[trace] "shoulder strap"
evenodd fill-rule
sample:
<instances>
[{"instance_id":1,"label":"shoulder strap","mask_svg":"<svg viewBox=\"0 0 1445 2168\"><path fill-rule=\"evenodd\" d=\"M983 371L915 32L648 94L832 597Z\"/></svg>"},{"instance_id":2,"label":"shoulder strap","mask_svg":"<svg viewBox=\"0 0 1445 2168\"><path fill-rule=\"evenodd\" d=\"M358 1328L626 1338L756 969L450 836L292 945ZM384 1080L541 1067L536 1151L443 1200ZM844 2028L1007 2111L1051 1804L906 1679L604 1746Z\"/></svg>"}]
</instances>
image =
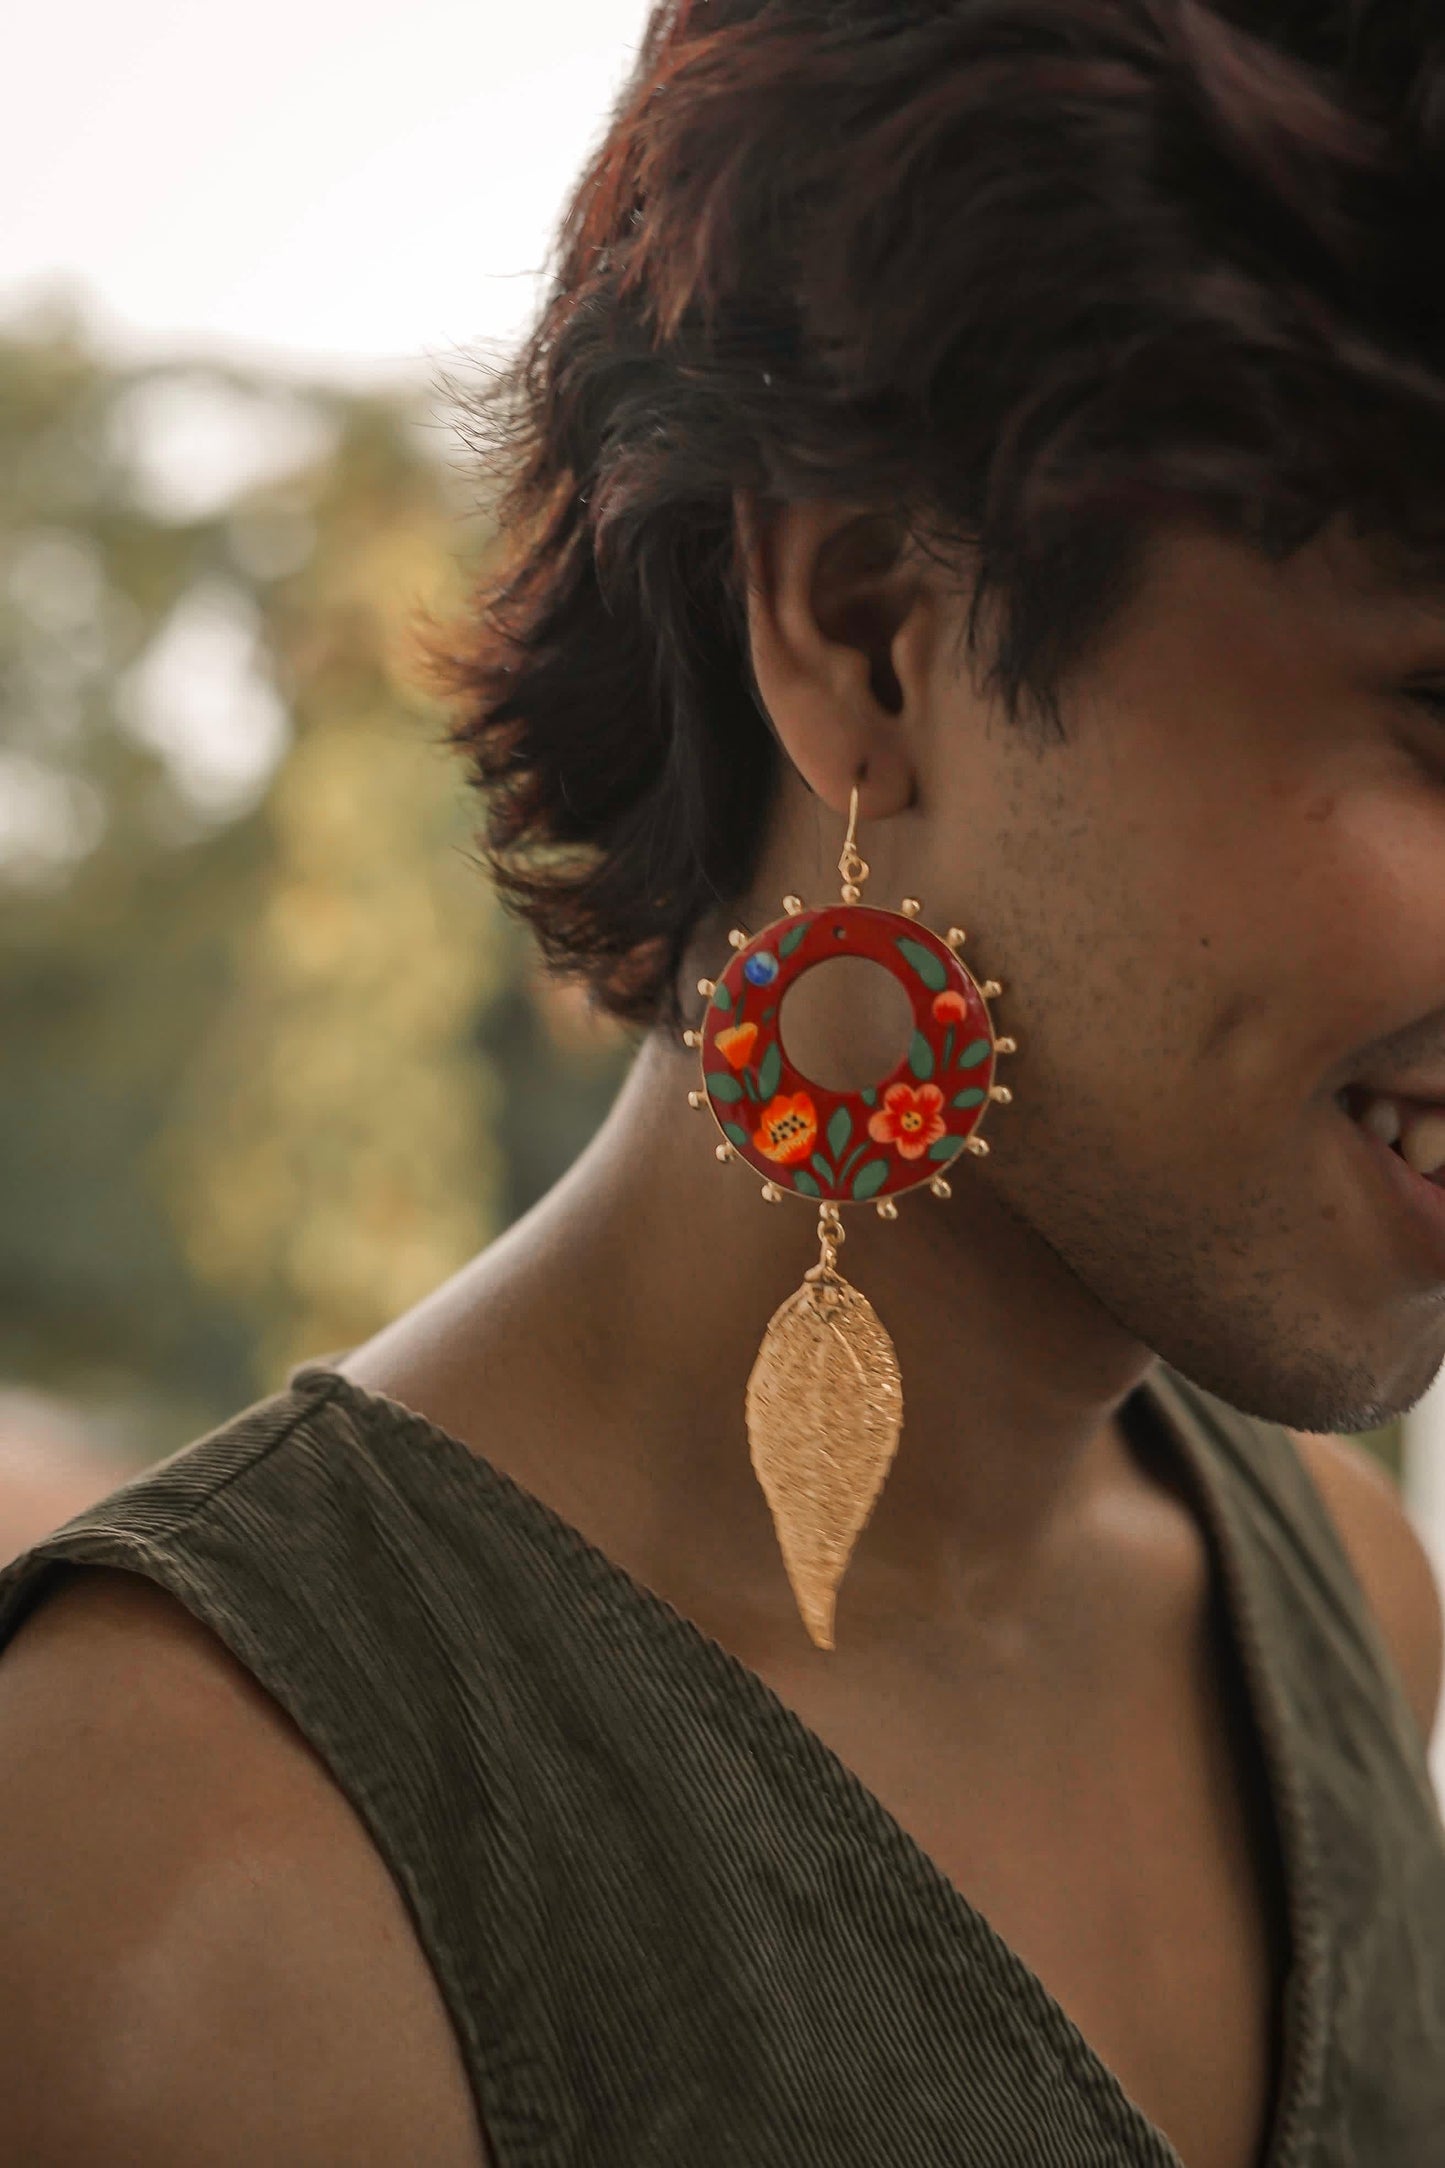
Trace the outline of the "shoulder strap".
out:
<instances>
[{"instance_id":1,"label":"shoulder strap","mask_svg":"<svg viewBox=\"0 0 1445 2168\"><path fill-rule=\"evenodd\" d=\"M1352 1699L1369 1705L1416 1782L1434 1799L1426 1752L1397 1667L1331 1513L1290 1432L1277 1423L1243 1413L1161 1363L1150 1374L1149 1385L1177 1423L1187 1425L1215 1468L1257 1603L1272 1632L1277 1660L1285 1665L1326 1662L1339 1680L1348 1680Z\"/></svg>"},{"instance_id":2,"label":"shoulder strap","mask_svg":"<svg viewBox=\"0 0 1445 2168\"><path fill-rule=\"evenodd\" d=\"M1188 1432L1197 1479L1205 1489L1233 1591L1238 1638L1265 1744L1272 1744L1276 1807L1287 1860L1293 1945L1289 2013L1301 2082L1311 2088L1319 2168L1434 2159L1445 2124L1445 1838L1425 1749L1394 1664L1324 1501L1290 1435L1278 1425L1246 1416L1172 1372L1155 1372L1150 1382L1173 1421Z\"/></svg>"},{"instance_id":3,"label":"shoulder strap","mask_svg":"<svg viewBox=\"0 0 1445 2168\"><path fill-rule=\"evenodd\" d=\"M1335 1779L1356 1757L1356 1778L1367 1778L1381 1794L1401 1793L1436 1826L1440 1820L1428 1754L1395 1661L1322 1494L1284 1425L1247 1415L1159 1363L1147 1383L1176 1424L1182 1423L1211 1468L1250 1606L1266 1644L1260 1654L1311 1736L1318 1772Z\"/></svg>"}]
</instances>

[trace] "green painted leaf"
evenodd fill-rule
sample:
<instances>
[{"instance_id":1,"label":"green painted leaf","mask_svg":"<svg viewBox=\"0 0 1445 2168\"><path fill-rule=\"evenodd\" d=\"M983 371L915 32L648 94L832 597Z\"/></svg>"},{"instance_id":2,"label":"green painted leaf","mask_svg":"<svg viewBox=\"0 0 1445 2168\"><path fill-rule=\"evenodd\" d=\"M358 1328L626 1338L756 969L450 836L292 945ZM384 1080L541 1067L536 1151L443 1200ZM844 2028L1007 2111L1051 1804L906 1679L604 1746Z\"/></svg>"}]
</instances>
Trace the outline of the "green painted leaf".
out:
<instances>
[{"instance_id":1,"label":"green painted leaf","mask_svg":"<svg viewBox=\"0 0 1445 2168\"><path fill-rule=\"evenodd\" d=\"M852 1133L852 1120L847 1106L841 1103L835 1110L828 1124L827 1133L828 1145L835 1158L842 1157Z\"/></svg>"},{"instance_id":2,"label":"green painted leaf","mask_svg":"<svg viewBox=\"0 0 1445 2168\"><path fill-rule=\"evenodd\" d=\"M929 1149L929 1157L933 1160L944 1161L953 1159L962 1148L965 1140L961 1137L947 1135L936 1140Z\"/></svg>"},{"instance_id":3,"label":"green painted leaf","mask_svg":"<svg viewBox=\"0 0 1445 2168\"><path fill-rule=\"evenodd\" d=\"M758 1065L758 1089L763 1101L770 1100L777 1091L781 1066L781 1052L778 1040L774 1038L769 1043Z\"/></svg>"},{"instance_id":4,"label":"green painted leaf","mask_svg":"<svg viewBox=\"0 0 1445 2168\"><path fill-rule=\"evenodd\" d=\"M804 937L809 928L810 921L801 920L786 931L776 944L779 957L785 958L791 955Z\"/></svg>"},{"instance_id":5,"label":"green painted leaf","mask_svg":"<svg viewBox=\"0 0 1445 2168\"><path fill-rule=\"evenodd\" d=\"M909 1057L909 1066L914 1076L921 1080L930 1078L933 1068L933 1057L931 1045L922 1032L915 1030L910 1046Z\"/></svg>"},{"instance_id":6,"label":"green painted leaf","mask_svg":"<svg viewBox=\"0 0 1445 2168\"><path fill-rule=\"evenodd\" d=\"M967 1109L983 1104L987 1096L986 1092L980 1087L969 1087L955 1095L951 1102L953 1108Z\"/></svg>"},{"instance_id":7,"label":"green painted leaf","mask_svg":"<svg viewBox=\"0 0 1445 2168\"><path fill-rule=\"evenodd\" d=\"M820 1197L822 1193L818 1185L806 1171L800 1168L795 1168L792 1175L793 1183L797 1190L810 1197Z\"/></svg>"},{"instance_id":8,"label":"green painted leaf","mask_svg":"<svg viewBox=\"0 0 1445 2168\"><path fill-rule=\"evenodd\" d=\"M776 1005L771 1005L762 1010L760 1021L764 1023L771 1021L776 1013Z\"/></svg>"},{"instance_id":9,"label":"green painted leaf","mask_svg":"<svg viewBox=\"0 0 1445 2168\"><path fill-rule=\"evenodd\" d=\"M722 1126L725 1134L732 1143L740 1148L751 1146L751 1134L748 1129L735 1122L724 1122Z\"/></svg>"},{"instance_id":10,"label":"green painted leaf","mask_svg":"<svg viewBox=\"0 0 1445 2168\"><path fill-rule=\"evenodd\" d=\"M867 1087L860 1092L859 1096L863 1103L871 1107L876 1106L878 1094L875 1087Z\"/></svg>"},{"instance_id":11,"label":"green painted leaf","mask_svg":"<svg viewBox=\"0 0 1445 2168\"><path fill-rule=\"evenodd\" d=\"M728 1073L708 1073L704 1080L708 1092L716 1101L731 1103L743 1098L743 1087L737 1077Z\"/></svg>"},{"instance_id":12,"label":"green painted leaf","mask_svg":"<svg viewBox=\"0 0 1445 2168\"><path fill-rule=\"evenodd\" d=\"M732 1006L732 997L726 985L720 980L715 984L711 999L712 1005L724 1011L730 1010Z\"/></svg>"},{"instance_id":13,"label":"green painted leaf","mask_svg":"<svg viewBox=\"0 0 1445 2168\"><path fill-rule=\"evenodd\" d=\"M841 1163L838 1173L838 1187L844 1187L852 1170L858 1161L870 1148L870 1140L865 1137L863 1141L857 1145L847 1159Z\"/></svg>"},{"instance_id":14,"label":"green painted leaf","mask_svg":"<svg viewBox=\"0 0 1445 2168\"><path fill-rule=\"evenodd\" d=\"M813 1153L811 1160L811 1164L826 1187L830 1188L834 1186L836 1178L833 1166L818 1153Z\"/></svg>"},{"instance_id":15,"label":"green painted leaf","mask_svg":"<svg viewBox=\"0 0 1445 2168\"><path fill-rule=\"evenodd\" d=\"M885 1159L874 1159L866 1162L859 1170L853 1180L851 1193L856 1200L865 1199L874 1195L888 1177L889 1165Z\"/></svg>"},{"instance_id":16,"label":"green painted leaf","mask_svg":"<svg viewBox=\"0 0 1445 2168\"><path fill-rule=\"evenodd\" d=\"M976 1066L986 1059L990 1050L990 1041L985 1038L978 1038L967 1046L959 1058L959 1067L965 1069Z\"/></svg>"},{"instance_id":17,"label":"green painted leaf","mask_svg":"<svg viewBox=\"0 0 1445 2168\"><path fill-rule=\"evenodd\" d=\"M931 949L908 937L897 937L896 945L926 985L933 991L941 991L947 983L947 973L943 962Z\"/></svg>"}]
</instances>

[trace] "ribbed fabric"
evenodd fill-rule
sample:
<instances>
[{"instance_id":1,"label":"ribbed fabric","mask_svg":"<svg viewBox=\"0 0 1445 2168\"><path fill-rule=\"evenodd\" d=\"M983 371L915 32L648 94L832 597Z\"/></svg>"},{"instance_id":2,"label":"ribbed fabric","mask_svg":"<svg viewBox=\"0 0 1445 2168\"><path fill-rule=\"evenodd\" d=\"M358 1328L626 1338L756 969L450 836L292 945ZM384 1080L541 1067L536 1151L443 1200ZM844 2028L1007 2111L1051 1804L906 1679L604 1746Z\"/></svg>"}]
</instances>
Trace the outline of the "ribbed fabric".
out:
<instances>
[{"instance_id":1,"label":"ribbed fabric","mask_svg":"<svg viewBox=\"0 0 1445 2168\"><path fill-rule=\"evenodd\" d=\"M294 1719L359 1812L403 1893L457 2030L496 2168L1181 2168L1178 2159L1039 1982L844 1764L750 1671L490 1463L435 1426L316 1363L297 1369L287 1386L87 1511L0 1574L0 1648L66 1562L119 1566L157 1581L207 1624ZM1278 1816L1293 1940L1283 2075L1270 2168L1440 2168L1445 2161L1445 1838L1402 1689L1319 1497L1285 1432L1239 1416L1159 1370L1130 1406L1167 1441L1207 1527Z\"/></svg>"}]
</instances>

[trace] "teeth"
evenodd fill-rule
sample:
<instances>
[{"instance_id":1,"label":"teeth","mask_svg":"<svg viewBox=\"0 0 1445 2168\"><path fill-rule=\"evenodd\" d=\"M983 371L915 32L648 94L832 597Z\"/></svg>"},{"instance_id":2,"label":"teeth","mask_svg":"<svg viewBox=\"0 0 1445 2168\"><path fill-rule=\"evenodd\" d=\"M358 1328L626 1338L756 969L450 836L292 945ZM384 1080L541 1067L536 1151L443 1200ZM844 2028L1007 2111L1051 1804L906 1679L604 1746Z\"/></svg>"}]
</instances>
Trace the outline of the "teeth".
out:
<instances>
[{"instance_id":1,"label":"teeth","mask_svg":"<svg viewBox=\"0 0 1445 2168\"><path fill-rule=\"evenodd\" d=\"M1402 1122L1397 1103L1389 1097L1372 1095L1358 1118L1360 1126L1387 1146L1392 1146L1399 1142L1402 1132Z\"/></svg>"},{"instance_id":2,"label":"teeth","mask_svg":"<svg viewBox=\"0 0 1445 2168\"><path fill-rule=\"evenodd\" d=\"M1368 1093L1354 1116L1361 1127L1388 1147L1396 1147L1407 1164L1418 1174L1432 1178L1445 1168L1445 1106L1430 1106L1415 1102L1401 1102L1386 1093Z\"/></svg>"},{"instance_id":3,"label":"teeth","mask_svg":"<svg viewBox=\"0 0 1445 2168\"><path fill-rule=\"evenodd\" d=\"M1404 1127L1400 1153L1416 1173L1426 1176L1434 1175L1445 1163L1445 1110L1431 1109L1412 1119Z\"/></svg>"}]
</instances>

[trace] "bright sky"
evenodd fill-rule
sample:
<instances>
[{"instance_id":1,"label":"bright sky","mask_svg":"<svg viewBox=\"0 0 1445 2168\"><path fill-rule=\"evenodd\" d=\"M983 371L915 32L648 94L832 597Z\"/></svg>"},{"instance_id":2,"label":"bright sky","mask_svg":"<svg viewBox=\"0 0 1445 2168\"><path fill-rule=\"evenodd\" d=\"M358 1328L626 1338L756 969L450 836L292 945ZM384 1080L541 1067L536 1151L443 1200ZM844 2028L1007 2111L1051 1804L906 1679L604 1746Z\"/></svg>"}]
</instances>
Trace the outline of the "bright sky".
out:
<instances>
[{"instance_id":1,"label":"bright sky","mask_svg":"<svg viewBox=\"0 0 1445 2168\"><path fill-rule=\"evenodd\" d=\"M550 228L635 49L649 11L644 0L251 0L244 10L215 9L192 0L50 0L13 12L0 97L0 313L42 284L72 278L99 301L102 325L117 345L268 351L364 373L377 364L426 363L480 337L509 337L527 314Z\"/></svg>"},{"instance_id":2,"label":"bright sky","mask_svg":"<svg viewBox=\"0 0 1445 2168\"><path fill-rule=\"evenodd\" d=\"M97 332L123 355L235 358L352 378L411 374L430 387L437 368L480 340L513 338L530 314L555 221L636 52L650 0L254 0L242 14L187 0L41 0L8 25L0 105L0 321L60 287L83 297ZM166 757L197 811L226 817L254 801L288 744L287 716L260 663L256 629L239 588L223 581L187 596L117 695L120 718ZM252 397L198 375L171 372L140 388L122 416L135 488L159 518L205 517L253 482L316 454L316 415L272 389ZM91 847L95 816L75 779L14 745L0 751L0 863L48 877ZM93 607L97 575L80 537L41 533L4 566L8 591L71 654Z\"/></svg>"}]
</instances>

